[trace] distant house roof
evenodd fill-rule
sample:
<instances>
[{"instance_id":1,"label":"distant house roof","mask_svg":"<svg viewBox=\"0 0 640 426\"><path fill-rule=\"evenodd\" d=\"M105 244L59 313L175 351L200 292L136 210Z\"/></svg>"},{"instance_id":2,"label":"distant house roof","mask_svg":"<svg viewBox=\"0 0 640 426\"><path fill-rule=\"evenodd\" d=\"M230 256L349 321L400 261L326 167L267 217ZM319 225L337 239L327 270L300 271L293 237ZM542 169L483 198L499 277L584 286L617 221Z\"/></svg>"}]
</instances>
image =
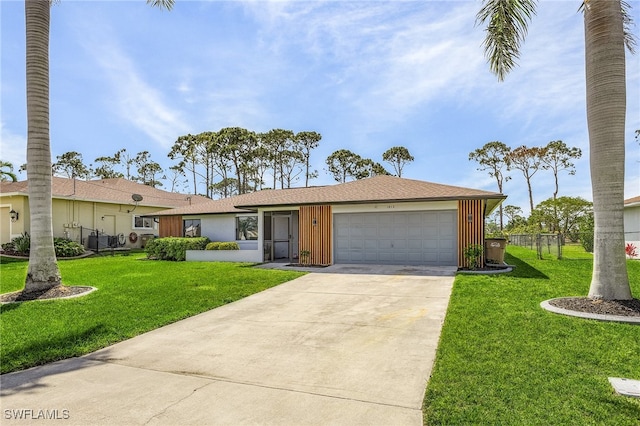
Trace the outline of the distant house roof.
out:
<instances>
[{"instance_id":1,"label":"distant house roof","mask_svg":"<svg viewBox=\"0 0 640 426\"><path fill-rule=\"evenodd\" d=\"M389 176L375 176L375 177L329 186L323 186L272 190L264 190L220 200L212 200L206 203L161 212L162 215L203 214L228 213L254 211L260 207L266 207L329 204L357 204L383 202L437 201L486 198L489 212L507 197L499 193Z\"/></svg>"},{"instance_id":2,"label":"distant house roof","mask_svg":"<svg viewBox=\"0 0 640 426\"><path fill-rule=\"evenodd\" d=\"M635 196L637 197L634 197L624 200L624 206L627 207L631 207L640 206L640 196Z\"/></svg>"},{"instance_id":3,"label":"distant house roof","mask_svg":"<svg viewBox=\"0 0 640 426\"><path fill-rule=\"evenodd\" d=\"M132 194L140 194L144 199L137 204L143 206L150 206L172 208L202 203L210 200L208 198L196 195L187 195L165 191L121 178L94 180L75 180L53 176L52 181L52 197L62 199L74 199L86 201L125 204L133 204ZM17 182L0 182L0 192L3 196L12 195L21 195L28 196L28 180Z\"/></svg>"}]
</instances>

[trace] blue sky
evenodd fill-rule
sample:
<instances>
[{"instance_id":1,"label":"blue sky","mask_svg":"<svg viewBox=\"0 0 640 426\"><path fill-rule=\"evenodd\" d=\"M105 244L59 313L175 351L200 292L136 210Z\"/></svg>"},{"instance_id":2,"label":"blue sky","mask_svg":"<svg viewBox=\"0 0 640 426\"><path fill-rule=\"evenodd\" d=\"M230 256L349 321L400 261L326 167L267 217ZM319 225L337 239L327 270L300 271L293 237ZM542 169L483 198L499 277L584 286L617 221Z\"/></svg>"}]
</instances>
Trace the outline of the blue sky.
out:
<instances>
[{"instance_id":1,"label":"blue sky","mask_svg":"<svg viewBox=\"0 0 640 426\"><path fill-rule=\"evenodd\" d=\"M391 146L406 146L416 159L403 171L403 177L496 191L496 182L467 159L470 152L495 139L515 148L520 145L541 146L558 139L583 150L583 158L576 162L576 176L561 176L560 195L591 197L585 103L583 22L578 1L541 1L517 67L502 84L491 74L482 53L483 29L473 24L480 1L178 1L171 13L150 7L143 1L60 1L52 9L51 39L51 140L53 157L68 151L80 151L86 163L126 147L131 154L147 149L164 168L173 164L166 156L178 136L236 126L260 132L276 128L317 131L324 137L312 156L313 167L321 172L314 185L334 183L323 162L333 151L344 148L382 163L381 154ZM26 126L24 52L24 2L4 0L0 1L1 50L1 158L18 166L25 162ZM640 146L634 139L634 130L640 128L640 55L627 55L628 106L625 198L640 195ZM517 170L504 188L508 203L528 209L527 185ZM552 173L541 171L532 178L535 203L553 196ZM639 22L640 4L633 2L635 21Z\"/></svg>"}]
</instances>

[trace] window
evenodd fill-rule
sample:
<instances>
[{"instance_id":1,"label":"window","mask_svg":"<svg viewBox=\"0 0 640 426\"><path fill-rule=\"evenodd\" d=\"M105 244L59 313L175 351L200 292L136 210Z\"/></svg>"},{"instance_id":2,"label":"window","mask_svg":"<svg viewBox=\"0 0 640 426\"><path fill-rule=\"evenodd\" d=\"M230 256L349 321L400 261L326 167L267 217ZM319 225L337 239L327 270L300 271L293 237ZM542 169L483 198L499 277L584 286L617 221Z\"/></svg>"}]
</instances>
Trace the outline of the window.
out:
<instances>
[{"instance_id":1,"label":"window","mask_svg":"<svg viewBox=\"0 0 640 426\"><path fill-rule=\"evenodd\" d=\"M237 216L236 219L236 240L258 240L258 216Z\"/></svg>"},{"instance_id":2,"label":"window","mask_svg":"<svg viewBox=\"0 0 640 426\"><path fill-rule=\"evenodd\" d=\"M183 237L197 237L201 236L201 219L188 219L183 221Z\"/></svg>"},{"instance_id":3,"label":"window","mask_svg":"<svg viewBox=\"0 0 640 426\"><path fill-rule=\"evenodd\" d=\"M152 217L144 217L135 215L134 218L134 223L133 228L136 229L154 229L154 221Z\"/></svg>"}]
</instances>

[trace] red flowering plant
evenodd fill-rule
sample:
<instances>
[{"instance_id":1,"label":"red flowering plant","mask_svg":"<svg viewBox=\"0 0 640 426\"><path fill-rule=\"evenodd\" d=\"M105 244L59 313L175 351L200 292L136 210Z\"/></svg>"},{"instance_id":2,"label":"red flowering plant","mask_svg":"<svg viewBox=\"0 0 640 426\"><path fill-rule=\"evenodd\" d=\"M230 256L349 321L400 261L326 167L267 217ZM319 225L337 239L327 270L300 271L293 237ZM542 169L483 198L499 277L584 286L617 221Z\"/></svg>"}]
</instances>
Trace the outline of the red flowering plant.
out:
<instances>
[{"instance_id":1,"label":"red flowering plant","mask_svg":"<svg viewBox=\"0 0 640 426\"><path fill-rule=\"evenodd\" d=\"M632 258L638 257L637 247L635 246L631 243L627 243L625 249L626 255Z\"/></svg>"}]
</instances>

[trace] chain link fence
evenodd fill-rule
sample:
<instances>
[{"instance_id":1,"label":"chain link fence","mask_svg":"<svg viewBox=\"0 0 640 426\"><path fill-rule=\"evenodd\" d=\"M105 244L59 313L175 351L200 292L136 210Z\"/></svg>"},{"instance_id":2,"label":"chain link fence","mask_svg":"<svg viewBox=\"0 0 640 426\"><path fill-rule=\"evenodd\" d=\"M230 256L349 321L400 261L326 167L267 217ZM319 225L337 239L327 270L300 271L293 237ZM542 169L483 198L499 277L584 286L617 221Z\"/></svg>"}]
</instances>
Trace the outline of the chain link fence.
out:
<instances>
[{"instance_id":1,"label":"chain link fence","mask_svg":"<svg viewBox=\"0 0 640 426\"><path fill-rule=\"evenodd\" d=\"M530 249L535 254L538 259L550 258L565 259L590 259L593 248L593 234L589 233L576 233L567 235L561 234L540 233L536 234L513 234L509 235L509 244ZM628 232L625 235L625 243L627 255L634 259L640 259L640 233Z\"/></svg>"},{"instance_id":2,"label":"chain link fence","mask_svg":"<svg viewBox=\"0 0 640 426\"><path fill-rule=\"evenodd\" d=\"M563 256L563 246L566 240L563 234L548 234L541 233L537 234L513 234L509 235L509 244L528 248L536 252L538 259L542 259L546 256L552 256L562 260Z\"/></svg>"}]
</instances>

